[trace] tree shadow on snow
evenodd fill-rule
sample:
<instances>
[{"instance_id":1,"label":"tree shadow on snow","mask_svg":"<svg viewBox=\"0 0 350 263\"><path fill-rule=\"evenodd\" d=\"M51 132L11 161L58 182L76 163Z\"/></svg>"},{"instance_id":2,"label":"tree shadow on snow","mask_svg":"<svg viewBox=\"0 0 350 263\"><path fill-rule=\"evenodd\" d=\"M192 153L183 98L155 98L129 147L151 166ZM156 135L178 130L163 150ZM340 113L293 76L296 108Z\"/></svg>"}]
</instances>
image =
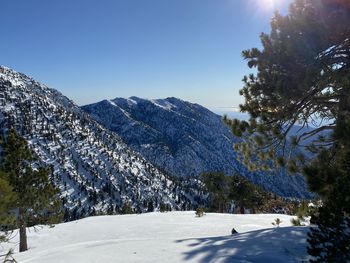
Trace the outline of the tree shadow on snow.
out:
<instances>
[{"instance_id":1,"label":"tree shadow on snow","mask_svg":"<svg viewBox=\"0 0 350 263\"><path fill-rule=\"evenodd\" d=\"M188 245L189 250L184 253L183 261L192 261L204 263L215 262L282 262L305 262L308 258L306 249L307 241L306 242L308 227L282 227L280 228L268 229L260 230L227 236L189 239L177 240L176 243L184 243Z\"/></svg>"}]
</instances>

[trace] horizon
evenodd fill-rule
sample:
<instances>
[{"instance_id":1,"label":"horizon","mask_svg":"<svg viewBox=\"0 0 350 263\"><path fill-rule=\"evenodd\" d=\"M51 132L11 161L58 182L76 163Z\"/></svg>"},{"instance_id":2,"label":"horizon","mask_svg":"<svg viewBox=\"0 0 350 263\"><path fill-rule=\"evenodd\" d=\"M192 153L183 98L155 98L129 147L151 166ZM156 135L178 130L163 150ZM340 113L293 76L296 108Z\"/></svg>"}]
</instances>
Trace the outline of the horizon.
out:
<instances>
[{"instance_id":1,"label":"horizon","mask_svg":"<svg viewBox=\"0 0 350 263\"><path fill-rule=\"evenodd\" d=\"M134 97L145 100L153 101L154 100L166 100L170 98L174 98L180 100L194 104L197 104L201 106L206 108L216 114L222 116L227 115L228 117L237 118L243 120L248 120L249 118L248 113L242 112L240 111L238 107L224 107L208 108L202 105L188 100L184 100L184 99L172 96L170 96L162 98L150 98L134 95L127 97L103 98L102 100L93 102L88 104L80 105L75 101L71 98L57 89L54 89L62 93L62 95L73 101L77 106L82 107L90 105L101 102L105 100L109 100L107 101L118 99L131 99ZM23 74L48 87L48 88L52 88L51 87L42 82L35 79L31 76L28 75L23 72L19 72L14 69L7 66L3 65L0 64L0 67L16 72Z\"/></svg>"},{"instance_id":2,"label":"horizon","mask_svg":"<svg viewBox=\"0 0 350 263\"><path fill-rule=\"evenodd\" d=\"M4 34L11 40L0 42L0 48L5 51L0 64L30 76L51 88L57 89L80 106L118 97L126 98L134 96L152 99L175 97L201 105L213 111L224 109L236 109L243 100L237 92L243 85L241 81L243 76L254 71L248 68L241 55L242 50L261 46L258 35L262 32L269 32L269 24L274 10L278 10L282 13L286 12L290 0L278 1L262 0L238 1L226 0L219 3L213 0L197 1L199 0L170 2L155 0L145 2L131 1L126 2L105 0L102 5L97 5L92 1L77 1L73 3L67 0L54 3L47 3L37 0L26 3L16 0L2 4L3 14L1 18ZM16 16L11 15L16 12Z\"/></svg>"}]
</instances>

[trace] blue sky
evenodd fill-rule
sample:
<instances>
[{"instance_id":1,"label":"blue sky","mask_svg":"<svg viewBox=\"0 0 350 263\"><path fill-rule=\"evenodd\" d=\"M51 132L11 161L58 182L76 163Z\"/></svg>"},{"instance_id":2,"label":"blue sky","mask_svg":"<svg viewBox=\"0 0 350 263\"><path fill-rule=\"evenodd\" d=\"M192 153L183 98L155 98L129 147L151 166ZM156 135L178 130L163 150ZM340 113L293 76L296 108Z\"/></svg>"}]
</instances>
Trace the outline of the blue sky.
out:
<instances>
[{"instance_id":1,"label":"blue sky","mask_svg":"<svg viewBox=\"0 0 350 263\"><path fill-rule=\"evenodd\" d=\"M241 78L250 71L241 57L241 50L253 47L260 47L259 36L260 32L269 32L269 23L275 8L285 13L290 0L130 0L61 0L57 1L37 0L11 0L1 2L1 17L0 64L10 67L33 77L49 86L57 89L80 105L91 103L107 98L137 96L147 98L163 98L173 96L201 104L215 111L223 107L237 106L244 100L237 94L242 85Z\"/></svg>"}]
</instances>

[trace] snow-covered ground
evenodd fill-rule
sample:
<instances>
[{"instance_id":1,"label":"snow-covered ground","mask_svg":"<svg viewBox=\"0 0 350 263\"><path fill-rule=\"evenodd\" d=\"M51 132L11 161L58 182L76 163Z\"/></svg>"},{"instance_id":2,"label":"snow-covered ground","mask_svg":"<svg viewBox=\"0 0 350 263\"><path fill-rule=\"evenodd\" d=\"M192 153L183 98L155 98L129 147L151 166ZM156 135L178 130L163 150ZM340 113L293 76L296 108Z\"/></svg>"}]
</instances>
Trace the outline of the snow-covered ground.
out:
<instances>
[{"instance_id":1,"label":"snow-covered ground","mask_svg":"<svg viewBox=\"0 0 350 263\"><path fill-rule=\"evenodd\" d=\"M307 259L306 242L307 227L292 227L290 222L291 216L271 214L255 215L208 214L201 218L195 217L194 212L171 212L167 213L151 213L136 215L103 216L86 218L81 220L57 225L53 228L45 227L35 232L32 228L28 234L29 251L13 255L19 263L58 263L119 262L123 263L134 262L150 263L201 262L205 263L216 262L301 262ZM281 226L277 229L270 224L278 217L282 220ZM233 226L240 234L231 235ZM18 245L12 244L17 251Z\"/></svg>"}]
</instances>

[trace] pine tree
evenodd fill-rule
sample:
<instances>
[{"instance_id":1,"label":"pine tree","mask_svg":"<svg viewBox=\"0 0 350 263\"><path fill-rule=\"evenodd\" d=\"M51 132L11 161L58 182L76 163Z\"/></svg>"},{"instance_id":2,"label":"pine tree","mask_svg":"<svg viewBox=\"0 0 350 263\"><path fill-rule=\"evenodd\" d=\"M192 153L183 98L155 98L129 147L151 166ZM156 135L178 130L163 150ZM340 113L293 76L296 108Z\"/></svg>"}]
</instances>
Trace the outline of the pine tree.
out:
<instances>
[{"instance_id":1,"label":"pine tree","mask_svg":"<svg viewBox=\"0 0 350 263\"><path fill-rule=\"evenodd\" d=\"M211 172L209 173L205 173L201 175L201 178L204 184L206 189L210 194L209 199L210 204L210 209L217 212L221 213L225 212L228 200L229 190L229 177L224 174L225 173L217 172Z\"/></svg>"},{"instance_id":2,"label":"pine tree","mask_svg":"<svg viewBox=\"0 0 350 263\"><path fill-rule=\"evenodd\" d=\"M16 200L16 196L11 187L5 178L5 174L4 173L0 171L0 201L1 199L0 206L0 231L5 231L11 228L15 225L15 217L12 212L13 211ZM0 234L0 242L6 241L7 237L5 232L4 234Z\"/></svg>"},{"instance_id":3,"label":"pine tree","mask_svg":"<svg viewBox=\"0 0 350 263\"><path fill-rule=\"evenodd\" d=\"M153 202L152 200L148 202L147 212L153 212L154 211L154 207Z\"/></svg>"},{"instance_id":4,"label":"pine tree","mask_svg":"<svg viewBox=\"0 0 350 263\"><path fill-rule=\"evenodd\" d=\"M130 202L125 202L122 207L121 212L121 214L134 214L134 211L132 207L131 206Z\"/></svg>"},{"instance_id":5,"label":"pine tree","mask_svg":"<svg viewBox=\"0 0 350 263\"><path fill-rule=\"evenodd\" d=\"M205 211L204 207L200 206L196 208L195 215L198 217L203 217L205 212Z\"/></svg>"},{"instance_id":6,"label":"pine tree","mask_svg":"<svg viewBox=\"0 0 350 263\"><path fill-rule=\"evenodd\" d=\"M163 213L167 211L167 207L164 203L160 203L159 210L162 214Z\"/></svg>"},{"instance_id":7,"label":"pine tree","mask_svg":"<svg viewBox=\"0 0 350 263\"><path fill-rule=\"evenodd\" d=\"M302 171L306 176L309 188L321 196L323 205L312 221L319 227L313 229L309 237L309 251L315 262L344 262L350 258L349 245L349 234L350 198L349 183L350 177L348 153L350 148L350 17L350 2L346 0L296 0L290 5L289 12L285 17L276 13L272 20L270 34L261 34L262 50L255 48L243 52L243 56L248 62L248 67L257 67L257 73L244 77L244 87L239 93L245 97L245 102L241 107L241 111L250 113L250 122L225 119L234 134L247 138L244 142L234 146L240 153L239 157L250 169L257 169L261 167L273 169L277 166L287 167L292 172ZM303 126L298 133L290 138L290 132L296 124ZM298 145L310 151L311 155L298 152ZM309 125L316 125L316 129L310 129Z\"/></svg>"},{"instance_id":8,"label":"pine tree","mask_svg":"<svg viewBox=\"0 0 350 263\"><path fill-rule=\"evenodd\" d=\"M107 214L109 215L113 215L114 213L114 207L112 202L110 202L107 209Z\"/></svg>"},{"instance_id":9,"label":"pine tree","mask_svg":"<svg viewBox=\"0 0 350 263\"><path fill-rule=\"evenodd\" d=\"M240 213L243 214L245 213L245 208L253 208L254 204L255 197L258 197L258 193L255 190L255 186L246 179L240 176L236 175L231 177L230 184L230 193L229 195L230 199L234 200L236 203L240 208Z\"/></svg>"},{"instance_id":10,"label":"pine tree","mask_svg":"<svg viewBox=\"0 0 350 263\"><path fill-rule=\"evenodd\" d=\"M318 226L311 229L308 240L310 244L308 248L309 254L313 256L312 262L344 262L344 259L350 259L350 196L349 192L350 186L350 115L347 120L346 124L338 125L334 136L337 141L338 147L323 151L316 160L305 168L305 173L311 183L312 190L317 191L324 201L323 205L318 212L312 215L311 222Z\"/></svg>"},{"instance_id":11,"label":"pine tree","mask_svg":"<svg viewBox=\"0 0 350 263\"><path fill-rule=\"evenodd\" d=\"M58 191L49 179L50 169L39 166L36 162L34 153L29 147L27 141L16 133L15 129L11 129L7 137L2 144L3 156L1 164L1 168L5 173L5 177L13 191L18 196L14 207L16 208L16 225L19 229L20 237L20 252L28 250L27 242L26 228L38 224L51 224L61 221L61 204L57 197Z\"/></svg>"},{"instance_id":12,"label":"pine tree","mask_svg":"<svg viewBox=\"0 0 350 263\"><path fill-rule=\"evenodd\" d=\"M10 212L14 205L16 200L15 196L16 196L12 188L9 184L7 180L5 179L6 177L5 173L4 173L0 171L0 201L1 199L0 206L0 223L2 226L5 225L10 224L12 220L11 219L13 216Z\"/></svg>"}]
</instances>

